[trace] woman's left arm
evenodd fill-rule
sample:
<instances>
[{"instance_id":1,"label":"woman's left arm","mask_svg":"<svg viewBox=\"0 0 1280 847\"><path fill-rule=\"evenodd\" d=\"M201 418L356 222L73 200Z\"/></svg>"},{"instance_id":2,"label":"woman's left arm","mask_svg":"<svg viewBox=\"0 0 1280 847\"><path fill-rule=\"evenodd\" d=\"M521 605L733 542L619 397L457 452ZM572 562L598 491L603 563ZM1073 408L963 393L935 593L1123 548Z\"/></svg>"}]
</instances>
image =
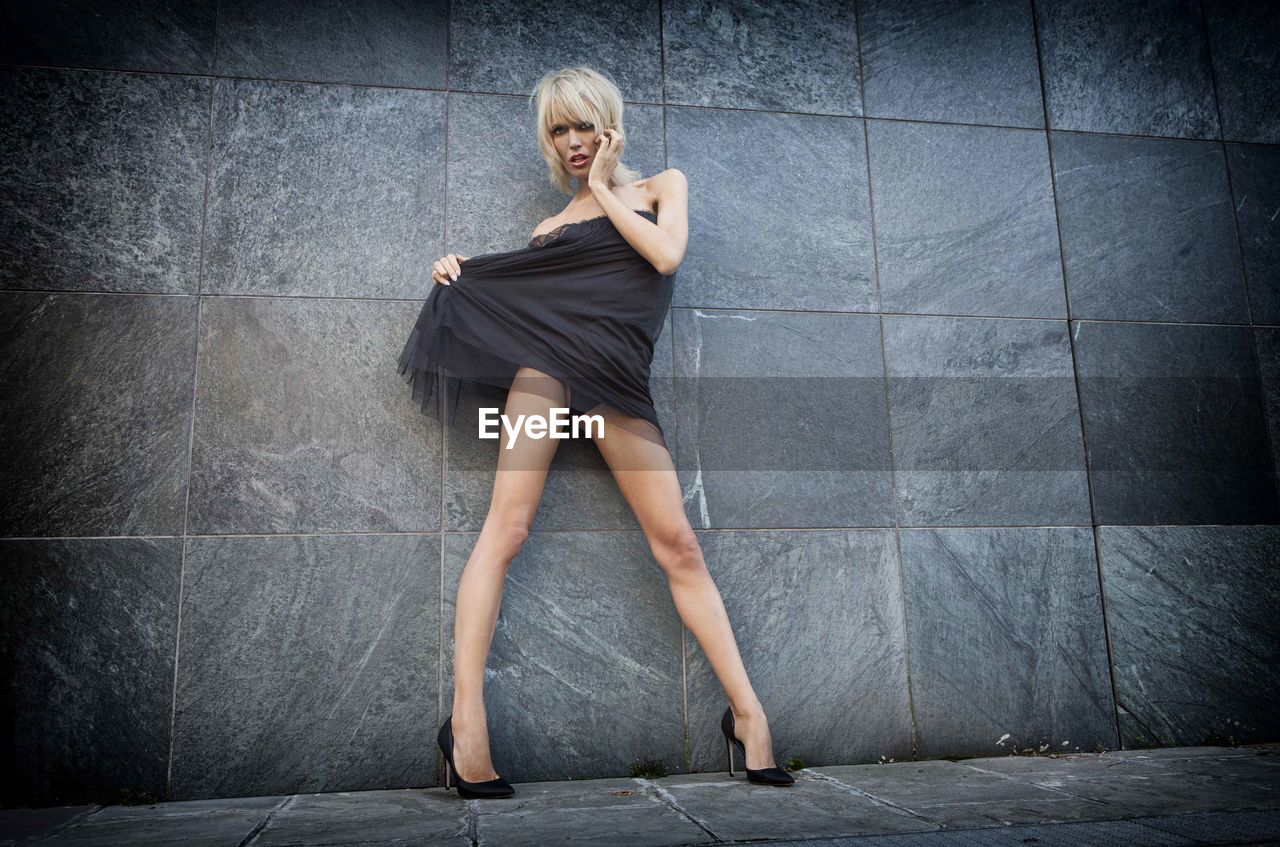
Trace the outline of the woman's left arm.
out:
<instances>
[{"instance_id":1,"label":"woman's left arm","mask_svg":"<svg viewBox=\"0 0 1280 847\"><path fill-rule=\"evenodd\" d=\"M663 275L673 274L682 262L688 242L688 197L687 180L681 170L670 168L650 178L658 201L658 215L656 224L637 214L603 183L591 183L591 189L596 199L624 238Z\"/></svg>"}]
</instances>

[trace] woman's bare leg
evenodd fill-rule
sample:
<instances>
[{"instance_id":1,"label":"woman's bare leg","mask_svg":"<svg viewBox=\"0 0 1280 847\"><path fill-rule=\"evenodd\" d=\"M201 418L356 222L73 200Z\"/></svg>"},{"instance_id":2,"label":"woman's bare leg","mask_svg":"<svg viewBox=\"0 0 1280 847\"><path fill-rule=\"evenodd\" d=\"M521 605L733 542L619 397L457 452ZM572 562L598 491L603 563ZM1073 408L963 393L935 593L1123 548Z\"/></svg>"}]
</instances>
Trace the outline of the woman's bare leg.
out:
<instances>
[{"instance_id":1,"label":"woman's bare leg","mask_svg":"<svg viewBox=\"0 0 1280 847\"><path fill-rule=\"evenodd\" d=\"M604 406L590 411L604 417L603 437L594 439L647 538L656 561L665 572L674 603L685 627L694 634L726 693L734 715L735 733L746 749L746 767L754 769L775 767L767 718L748 677L721 596L707 568L701 549L684 510L678 479L667 448L640 435L635 429L650 426L641 419L626 417ZM625 420L627 428L617 424Z\"/></svg>"},{"instance_id":2,"label":"woman's bare leg","mask_svg":"<svg viewBox=\"0 0 1280 847\"><path fill-rule=\"evenodd\" d=\"M490 755L483 690L484 671L501 603L505 579L512 561L522 548L541 497L546 475L560 440L551 438L531 438L520 432L508 449L505 430L501 435L498 461L490 506L478 538L460 578L455 603L454 650L454 693L452 709L453 758L458 778L472 782L497 778ZM533 368L519 368L508 394L504 410L505 415L548 415L551 407L563 405L564 384Z\"/></svg>"}]
</instances>

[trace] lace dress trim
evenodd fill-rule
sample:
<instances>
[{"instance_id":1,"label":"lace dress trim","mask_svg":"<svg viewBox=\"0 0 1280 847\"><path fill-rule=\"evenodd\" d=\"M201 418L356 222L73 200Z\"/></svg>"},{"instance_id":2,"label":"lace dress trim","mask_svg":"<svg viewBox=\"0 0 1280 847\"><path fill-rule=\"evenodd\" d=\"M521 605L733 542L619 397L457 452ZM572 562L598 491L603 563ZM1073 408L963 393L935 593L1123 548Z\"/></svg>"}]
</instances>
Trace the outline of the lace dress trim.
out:
<instances>
[{"instance_id":1,"label":"lace dress trim","mask_svg":"<svg viewBox=\"0 0 1280 847\"><path fill-rule=\"evenodd\" d=\"M608 214L603 214L560 225L547 232L535 236L529 241L528 246L533 247L540 247L556 239L571 227L606 218ZM650 209L631 209L637 214L648 214L656 216L656 212Z\"/></svg>"}]
</instances>

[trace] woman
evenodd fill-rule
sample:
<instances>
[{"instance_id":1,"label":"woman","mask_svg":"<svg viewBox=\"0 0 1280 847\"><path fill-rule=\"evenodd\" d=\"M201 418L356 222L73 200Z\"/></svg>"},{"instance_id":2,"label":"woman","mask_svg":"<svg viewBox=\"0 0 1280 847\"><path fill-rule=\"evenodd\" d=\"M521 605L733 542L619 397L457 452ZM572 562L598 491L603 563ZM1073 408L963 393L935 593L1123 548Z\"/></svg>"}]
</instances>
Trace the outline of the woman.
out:
<instances>
[{"instance_id":1,"label":"woman","mask_svg":"<svg viewBox=\"0 0 1280 847\"><path fill-rule=\"evenodd\" d=\"M790 786L795 778L774 764L768 721L749 681L721 598L684 511L678 480L648 390L649 368L687 242L687 183L681 171L671 168L647 179L619 162L624 146L622 97L611 81L594 70L578 66L547 75L535 87L540 146L554 183L567 193L578 182L564 211L539 223L527 248L470 258L449 253L434 264L432 291L401 356L400 369L426 410L442 369L455 377L508 388L503 415L510 421L522 415L550 418L553 409L573 409L600 416L604 426L592 436L630 505L669 584L677 610L707 656L730 701L721 722L731 774L736 746L752 782ZM478 539L461 576L456 598L454 695L452 712L437 735L446 763L446 789L452 775L462 797L506 797L515 792L491 765L483 691L484 670L509 566L527 537L559 439L519 433L500 449L491 503Z\"/></svg>"}]
</instances>

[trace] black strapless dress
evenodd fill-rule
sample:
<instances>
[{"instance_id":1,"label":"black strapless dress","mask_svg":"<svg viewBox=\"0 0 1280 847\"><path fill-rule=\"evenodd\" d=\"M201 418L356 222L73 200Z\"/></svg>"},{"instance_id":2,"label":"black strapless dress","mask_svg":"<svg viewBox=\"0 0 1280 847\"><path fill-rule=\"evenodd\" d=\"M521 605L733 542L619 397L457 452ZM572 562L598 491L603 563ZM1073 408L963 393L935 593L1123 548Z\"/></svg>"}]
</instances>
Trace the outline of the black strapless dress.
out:
<instances>
[{"instance_id":1,"label":"black strapless dress","mask_svg":"<svg viewBox=\"0 0 1280 847\"><path fill-rule=\"evenodd\" d=\"M665 446L665 440L649 390L649 373L654 351L672 296L675 274L662 275L625 240L606 215L568 223L533 238L524 249L475 255L462 262L459 278L448 285L434 283L398 360L398 369L425 413L434 414L429 403L445 378L447 419L437 419L455 426L458 397L466 381L509 389L519 367L528 366L553 376L566 388L570 413L602 413L600 406L610 407L635 420L619 420L619 424ZM655 211L632 210L655 222ZM466 428L475 436L478 422L466 421Z\"/></svg>"}]
</instances>

